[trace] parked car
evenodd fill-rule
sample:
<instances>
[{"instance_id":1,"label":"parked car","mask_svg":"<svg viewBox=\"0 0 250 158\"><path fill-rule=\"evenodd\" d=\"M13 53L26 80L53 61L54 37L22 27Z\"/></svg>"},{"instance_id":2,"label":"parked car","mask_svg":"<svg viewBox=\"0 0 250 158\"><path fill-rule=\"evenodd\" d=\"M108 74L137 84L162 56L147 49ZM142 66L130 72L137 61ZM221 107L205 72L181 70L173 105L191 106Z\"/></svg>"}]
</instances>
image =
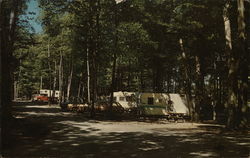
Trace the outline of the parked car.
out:
<instances>
[{"instance_id":1,"label":"parked car","mask_svg":"<svg viewBox=\"0 0 250 158\"><path fill-rule=\"evenodd\" d=\"M35 102L48 102L49 101L49 97L47 95L43 94L34 94L32 97L32 101Z\"/></svg>"}]
</instances>

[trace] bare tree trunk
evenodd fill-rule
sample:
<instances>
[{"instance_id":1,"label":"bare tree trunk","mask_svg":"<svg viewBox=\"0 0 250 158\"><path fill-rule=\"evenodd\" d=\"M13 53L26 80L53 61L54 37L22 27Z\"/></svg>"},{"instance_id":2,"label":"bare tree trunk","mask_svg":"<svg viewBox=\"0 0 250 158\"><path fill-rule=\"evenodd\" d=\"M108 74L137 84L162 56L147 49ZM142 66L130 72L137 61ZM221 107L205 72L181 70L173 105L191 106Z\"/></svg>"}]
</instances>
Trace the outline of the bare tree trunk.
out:
<instances>
[{"instance_id":1,"label":"bare tree trunk","mask_svg":"<svg viewBox=\"0 0 250 158\"><path fill-rule=\"evenodd\" d=\"M112 77L111 81L112 79L111 83L110 94L110 110L112 110L113 99L114 97L113 98L113 94L115 87L115 82L116 74L115 76L116 70L116 62L117 60L116 49L113 54L113 62L112 73ZM116 46L114 47L117 47L117 44L115 44ZM117 39L116 42L114 43L117 43Z\"/></svg>"},{"instance_id":2,"label":"bare tree trunk","mask_svg":"<svg viewBox=\"0 0 250 158\"><path fill-rule=\"evenodd\" d=\"M1 90L2 100L1 99L2 107L2 115L4 120L7 120L12 117L11 110L11 101L13 97L13 74L12 76L13 69L11 66L14 47L13 47L15 39L15 32L18 13L18 7L20 4L20 2L16 0L12 0L8 3L4 3L2 0L0 3L1 7L0 9L1 33L1 65L4 67L1 67L1 74L4 74L3 76L1 75L1 80L2 84L0 86L1 86ZM9 4L10 9L9 11L5 8L4 4L7 5ZM9 17L7 18L4 17Z\"/></svg>"},{"instance_id":3,"label":"bare tree trunk","mask_svg":"<svg viewBox=\"0 0 250 158\"><path fill-rule=\"evenodd\" d=\"M67 93L67 100L69 100L71 87L72 80L73 74L73 64L71 64L70 76L68 78Z\"/></svg>"},{"instance_id":4,"label":"bare tree trunk","mask_svg":"<svg viewBox=\"0 0 250 158\"><path fill-rule=\"evenodd\" d=\"M18 6L21 5L21 2L17 0L12 0L6 1L0 0L0 56L0 91L0 100L0 128L1 132L0 149L5 146L9 142L5 139L8 138L11 126L9 126L10 122L11 122L13 117L12 114L12 109L11 104L12 106L13 88L13 67L12 67L14 47L14 43L16 39L16 35L15 33L17 21L18 13ZM9 9L5 8L7 7L11 9ZM6 6L9 5L11 6Z\"/></svg>"},{"instance_id":5,"label":"bare tree trunk","mask_svg":"<svg viewBox=\"0 0 250 158\"><path fill-rule=\"evenodd\" d=\"M90 74L89 59L89 51L87 47L87 99L89 104L91 102L90 97Z\"/></svg>"},{"instance_id":6,"label":"bare tree trunk","mask_svg":"<svg viewBox=\"0 0 250 158\"><path fill-rule=\"evenodd\" d=\"M47 51L48 55L48 62L49 76L49 100L48 104L51 105L51 99L52 93L51 95L52 83L51 85L52 80L51 69L50 54L50 44L48 40L48 47Z\"/></svg>"},{"instance_id":7,"label":"bare tree trunk","mask_svg":"<svg viewBox=\"0 0 250 158\"><path fill-rule=\"evenodd\" d=\"M59 73L59 104L61 104L62 100L63 92L62 94L63 84L63 63L62 65L63 61L63 58L61 50L60 51L60 58Z\"/></svg>"},{"instance_id":8,"label":"bare tree trunk","mask_svg":"<svg viewBox=\"0 0 250 158\"><path fill-rule=\"evenodd\" d=\"M244 5L244 0L237 0L238 10L238 32L239 36L240 52L241 61L240 64L241 75L240 90L240 101L238 109L238 114L237 125L240 127L246 127L249 121L249 117L248 116L250 113L249 114L248 99L248 71L249 55L247 51L247 46L245 28L246 25L245 21L244 12L245 8Z\"/></svg>"},{"instance_id":9,"label":"bare tree trunk","mask_svg":"<svg viewBox=\"0 0 250 158\"><path fill-rule=\"evenodd\" d=\"M61 56L62 58L62 64L61 77L61 81L62 85L61 86L62 94L62 98L61 102L64 101L65 101L65 93L64 88L65 90L64 85L65 85L64 82L64 71L63 60L63 56Z\"/></svg>"},{"instance_id":10,"label":"bare tree trunk","mask_svg":"<svg viewBox=\"0 0 250 158\"><path fill-rule=\"evenodd\" d=\"M226 52L228 60L228 70L229 68L228 77L228 99L226 104L227 112L228 110L227 123L227 127L230 128L234 128L236 124L235 123L236 117L237 119L236 113L238 105L237 96L238 87L237 72L238 74L239 61L236 55L236 54L233 53L232 48L231 29L230 25L229 12L230 5L229 0L225 5L223 11L223 15L225 31L226 47Z\"/></svg>"},{"instance_id":11,"label":"bare tree trunk","mask_svg":"<svg viewBox=\"0 0 250 158\"><path fill-rule=\"evenodd\" d=\"M54 71L54 75L53 86L52 99L53 103L55 100L55 93L56 89L57 75L57 64L55 60L54 65L55 63L54 67L55 65Z\"/></svg>"},{"instance_id":12,"label":"bare tree trunk","mask_svg":"<svg viewBox=\"0 0 250 158\"><path fill-rule=\"evenodd\" d=\"M196 54L195 58L196 66L196 80L195 97L195 103L194 118L196 122L200 121L201 117L200 119L201 110L200 112L201 108L203 102L204 104L203 95L204 95L203 92L203 88L204 78L201 72L201 65L200 56L199 58Z\"/></svg>"},{"instance_id":13,"label":"bare tree trunk","mask_svg":"<svg viewBox=\"0 0 250 158\"><path fill-rule=\"evenodd\" d=\"M93 50L92 59L92 92L91 96L92 95L91 110L91 117L94 117L95 113L94 112L94 106L96 98L96 76L97 78L96 73L96 64L95 59L96 57L95 50Z\"/></svg>"},{"instance_id":14,"label":"bare tree trunk","mask_svg":"<svg viewBox=\"0 0 250 158\"><path fill-rule=\"evenodd\" d=\"M110 91L110 113L112 110L113 102L113 98L114 98L113 94L115 87L116 73L115 75L116 71L117 58L118 42L118 34L117 29L118 25L117 14L117 7L118 7L116 4L115 9L115 30L116 28L115 37L115 41L114 45L115 49L113 53L113 59L112 74L111 84Z\"/></svg>"},{"instance_id":15,"label":"bare tree trunk","mask_svg":"<svg viewBox=\"0 0 250 158\"><path fill-rule=\"evenodd\" d=\"M1 86L4 84L2 84L4 79L3 78L2 63L3 65L2 58L3 58L2 55L4 50L3 47L4 43L3 40L4 42L3 35L3 22L2 22L4 17L2 15L3 13L2 9L3 11L2 4L2 0L0 0L0 63L1 61L0 66L0 95L2 95L4 91L4 86ZM2 116L3 118L3 112L4 100L2 96L0 96L0 116L1 114L0 121L0 125L1 131L3 127ZM1 138L0 142L0 149L4 148L3 147L3 143ZM3 132L2 130L1 133L1 137L3 136ZM2 154L1 151L0 154Z\"/></svg>"},{"instance_id":16,"label":"bare tree trunk","mask_svg":"<svg viewBox=\"0 0 250 158\"><path fill-rule=\"evenodd\" d=\"M194 109L192 96L191 89L191 83L188 72L188 67L189 67L188 65L187 56L183 46L183 42L181 37L179 40L180 47L182 52L181 53L184 64L184 73L186 85L185 86L185 90L184 88L186 95L187 101L190 117L191 115L191 120L194 120Z\"/></svg>"}]
</instances>

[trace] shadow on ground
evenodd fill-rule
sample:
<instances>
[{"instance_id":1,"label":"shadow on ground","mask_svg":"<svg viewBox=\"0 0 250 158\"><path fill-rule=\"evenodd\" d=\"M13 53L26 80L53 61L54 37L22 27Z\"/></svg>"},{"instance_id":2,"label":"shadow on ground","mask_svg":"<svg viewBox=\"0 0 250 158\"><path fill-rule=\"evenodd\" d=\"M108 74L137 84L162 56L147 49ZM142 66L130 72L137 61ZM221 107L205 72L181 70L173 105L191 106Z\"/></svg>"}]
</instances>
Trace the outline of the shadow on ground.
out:
<instances>
[{"instance_id":1,"label":"shadow on ground","mask_svg":"<svg viewBox=\"0 0 250 158\"><path fill-rule=\"evenodd\" d=\"M221 126L202 124L194 126L190 123L146 123L132 121L130 122L115 122L109 121L91 120L79 114L63 112L56 106L38 106L21 106L15 107L15 113L16 119L10 127L12 129L4 139L5 144L3 154L6 157L87 157L98 157L102 158L119 157L125 158L132 157L141 157L145 158L156 157L243 157L249 157L250 137L248 130L242 133L234 132L221 133Z\"/></svg>"}]
</instances>

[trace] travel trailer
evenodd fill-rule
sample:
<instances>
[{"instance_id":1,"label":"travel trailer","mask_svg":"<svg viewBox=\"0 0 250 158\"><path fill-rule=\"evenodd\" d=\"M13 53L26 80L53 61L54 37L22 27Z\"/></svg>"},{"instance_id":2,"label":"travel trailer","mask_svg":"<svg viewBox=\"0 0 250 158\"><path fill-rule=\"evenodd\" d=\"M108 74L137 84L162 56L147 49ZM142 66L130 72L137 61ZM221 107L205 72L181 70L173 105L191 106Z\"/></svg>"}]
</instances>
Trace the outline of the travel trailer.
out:
<instances>
[{"instance_id":1,"label":"travel trailer","mask_svg":"<svg viewBox=\"0 0 250 158\"><path fill-rule=\"evenodd\" d=\"M127 109L131 108L136 107L137 103L136 104L137 99L136 94L135 92L126 92L118 91L120 92L115 92L113 93L114 97L114 101L120 103L124 109Z\"/></svg>"},{"instance_id":2,"label":"travel trailer","mask_svg":"<svg viewBox=\"0 0 250 158\"><path fill-rule=\"evenodd\" d=\"M172 93L148 93L128 92L124 92L120 91L118 92L114 92L114 101L115 101L121 104L124 109L135 108L133 107L138 107L140 116L141 115L157 115L161 116L174 115L178 114L179 115L189 115L189 111L188 109L185 95L178 94Z\"/></svg>"},{"instance_id":3,"label":"travel trailer","mask_svg":"<svg viewBox=\"0 0 250 158\"><path fill-rule=\"evenodd\" d=\"M58 101L59 99L59 91L57 90L55 91L54 98L52 98L53 94L53 90L44 89L40 89L42 90L39 90L39 94L34 94L32 98L32 101L39 102L48 102L50 98L51 100L51 97L53 101Z\"/></svg>"},{"instance_id":4,"label":"travel trailer","mask_svg":"<svg viewBox=\"0 0 250 158\"><path fill-rule=\"evenodd\" d=\"M45 95L49 97L52 97L53 93L53 90L43 89L42 88L39 92L41 93L39 94ZM58 99L59 97L59 92L60 91L56 90L55 91L54 97Z\"/></svg>"},{"instance_id":5,"label":"travel trailer","mask_svg":"<svg viewBox=\"0 0 250 158\"><path fill-rule=\"evenodd\" d=\"M140 114L143 115L158 115L160 116L174 114L184 115L188 115L189 113L187 106L186 100L184 95L169 93L140 93L139 96L138 108L140 109Z\"/></svg>"}]
</instances>

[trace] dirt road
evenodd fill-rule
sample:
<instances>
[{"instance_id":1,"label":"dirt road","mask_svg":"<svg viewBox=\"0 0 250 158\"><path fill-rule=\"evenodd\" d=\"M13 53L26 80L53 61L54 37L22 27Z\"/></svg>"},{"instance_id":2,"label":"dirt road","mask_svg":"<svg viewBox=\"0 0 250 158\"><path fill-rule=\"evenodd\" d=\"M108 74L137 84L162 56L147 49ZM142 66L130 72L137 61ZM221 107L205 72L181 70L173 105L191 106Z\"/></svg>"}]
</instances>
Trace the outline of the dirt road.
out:
<instances>
[{"instance_id":1,"label":"dirt road","mask_svg":"<svg viewBox=\"0 0 250 158\"><path fill-rule=\"evenodd\" d=\"M110 121L92 120L87 118L80 114L66 112L62 112L58 106L36 105L38 106L31 105L27 106L16 106L14 115L16 120L12 127L9 138L4 138L8 141L3 152L4 157L59 157L66 158L73 157L90 158L95 157L106 158L127 157L150 158L157 157L161 158L170 157L233 157L237 158L242 157L248 157L250 149L250 138L249 131L241 133L237 132L221 132L222 127L218 125L185 123L176 123L164 121Z\"/></svg>"}]
</instances>

